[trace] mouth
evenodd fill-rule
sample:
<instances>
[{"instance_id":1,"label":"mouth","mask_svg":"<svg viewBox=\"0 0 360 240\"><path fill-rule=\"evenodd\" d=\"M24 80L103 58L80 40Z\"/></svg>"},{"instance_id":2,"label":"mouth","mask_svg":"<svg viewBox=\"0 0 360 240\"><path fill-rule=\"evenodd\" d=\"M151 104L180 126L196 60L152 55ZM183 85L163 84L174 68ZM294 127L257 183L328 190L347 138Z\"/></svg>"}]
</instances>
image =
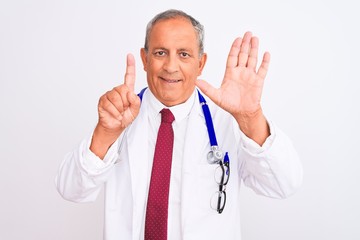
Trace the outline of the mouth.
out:
<instances>
[{"instance_id":1,"label":"mouth","mask_svg":"<svg viewBox=\"0 0 360 240\"><path fill-rule=\"evenodd\" d=\"M183 80L179 79L171 79L160 77L159 78L163 81L164 81L168 83L177 83Z\"/></svg>"}]
</instances>

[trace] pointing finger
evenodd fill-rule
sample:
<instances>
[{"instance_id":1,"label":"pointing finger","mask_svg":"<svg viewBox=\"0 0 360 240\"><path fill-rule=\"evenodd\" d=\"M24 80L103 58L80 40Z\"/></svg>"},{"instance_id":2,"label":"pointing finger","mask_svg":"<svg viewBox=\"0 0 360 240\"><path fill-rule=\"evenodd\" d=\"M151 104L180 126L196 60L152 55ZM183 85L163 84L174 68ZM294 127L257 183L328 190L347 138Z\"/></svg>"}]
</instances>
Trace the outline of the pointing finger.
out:
<instances>
[{"instance_id":1,"label":"pointing finger","mask_svg":"<svg viewBox=\"0 0 360 240\"><path fill-rule=\"evenodd\" d=\"M135 68L135 60L133 55L132 54L128 54L127 57L127 64L126 68L125 79L124 81L126 86L128 86L129 90L133 92L134 91L135 79L136 75Z\"/></svg>"}]
</instances>

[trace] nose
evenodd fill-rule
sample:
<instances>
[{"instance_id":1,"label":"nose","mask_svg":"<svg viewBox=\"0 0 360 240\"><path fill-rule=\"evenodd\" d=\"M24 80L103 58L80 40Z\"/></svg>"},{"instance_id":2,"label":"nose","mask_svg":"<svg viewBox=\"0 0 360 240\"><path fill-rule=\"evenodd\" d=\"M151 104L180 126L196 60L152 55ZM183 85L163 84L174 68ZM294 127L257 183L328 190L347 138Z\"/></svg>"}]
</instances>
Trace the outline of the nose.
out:
<instances>
[{"instance_id":1,"label":"nose","mask_svg":"<svg viewBox=\"0 0 360 240\"><path fill-rule=\"evenodd\" d=\"M169 73L173 73L178 71L178 66L179 68L177 56L176 54L170 54L166 59L163 66L164 70L168 72Z\"/></svg>"}]
</instances>

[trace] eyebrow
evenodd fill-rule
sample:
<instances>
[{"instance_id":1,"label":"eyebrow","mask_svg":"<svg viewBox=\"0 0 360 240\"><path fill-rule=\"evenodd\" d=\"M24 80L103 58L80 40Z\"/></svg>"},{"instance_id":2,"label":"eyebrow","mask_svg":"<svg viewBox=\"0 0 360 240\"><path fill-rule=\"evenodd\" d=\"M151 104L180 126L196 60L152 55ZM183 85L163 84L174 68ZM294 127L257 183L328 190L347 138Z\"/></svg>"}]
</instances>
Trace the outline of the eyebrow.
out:
<instances>
[{"instance_id":1,"label":"eyebrow","mask_svg":"<svg viewBox=\"0 0 360 240\"><path fill-rule=\"evenodd\" d=\"M193 51L193 50L185 48L181 48L176 50L179 52L183 52L183 51L192 53ZM153 50L163 50L168 52L170 50L164 47L154 47Z\"/></svg>"},{"instance_id":2,"label":"eyebrow","mask_svg":"<svg viewBox=\"0 0 360 240\"><path fill-rule=\"evenodd\" d=\"M190 49L182 48L177 51L179 51L192 52L192 50Z\"/></svg>"}]
</instances>

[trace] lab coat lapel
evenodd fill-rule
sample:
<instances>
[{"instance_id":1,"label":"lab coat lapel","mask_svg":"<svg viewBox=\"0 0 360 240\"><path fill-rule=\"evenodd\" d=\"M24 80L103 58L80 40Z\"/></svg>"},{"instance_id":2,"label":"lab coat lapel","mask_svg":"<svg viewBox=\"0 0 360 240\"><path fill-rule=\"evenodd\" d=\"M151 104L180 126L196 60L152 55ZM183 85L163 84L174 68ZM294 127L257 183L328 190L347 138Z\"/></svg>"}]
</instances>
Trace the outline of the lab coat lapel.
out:
<instances>
[{"instance_id":1,"label":"lab coat lapel","mask_svg":"<svg viewBox=\"0 0 360 240\"><path fill-rule=\"evenodd\" d=\"M133 239L139 239L139 235L141 231L141 225L143 220L143 216L146 199L148 177L148 169L149 165L148 160L148 118L146 94L145 94L142 102L140 112L138 116L132 124L131 128L127 136L128 156L130 169L131 181L131 186L133 201Z\"/></svg>"},{"instance_id":2,"label":"lab coat lapel","mask_svg":"<svg viewBox=\"0 0 360 240\"><path fill-rule=\"evenodd\" d=\"M205 119L200 105L197 98L190 113L187 131L186 131L183 161L182 174L181 199L181 222L183 232L186 231L186 227L189 216L198 210L193 207L192 201L194 186L197 186L198 177L200 169L199 159L203 158L201 149L208 143L208 139L204 133L206 130Z\"/></svg>"}]
</instances>

